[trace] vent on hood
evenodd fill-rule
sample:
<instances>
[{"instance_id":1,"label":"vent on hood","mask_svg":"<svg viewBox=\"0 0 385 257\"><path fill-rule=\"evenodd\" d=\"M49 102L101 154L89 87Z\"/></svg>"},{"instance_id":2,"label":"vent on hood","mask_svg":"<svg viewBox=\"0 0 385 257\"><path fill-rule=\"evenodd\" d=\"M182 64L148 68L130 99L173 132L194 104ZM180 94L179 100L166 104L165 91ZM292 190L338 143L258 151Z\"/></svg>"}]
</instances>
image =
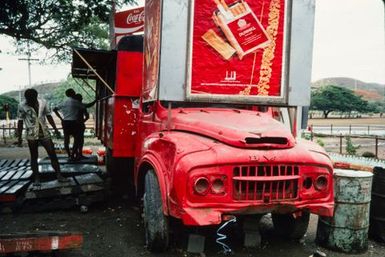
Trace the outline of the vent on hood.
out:
<instances>
[{"instance_id":1,"label":"vent on hood","mask_svg":"<svg viewBox=\"0 0 385 257\"><path fill-rule=\"evenodd\" d=\"M246 144L272 144L287 145L288 143L288 139L284 137L246 137L245 140Z\"/></svg>"}]
</instances>

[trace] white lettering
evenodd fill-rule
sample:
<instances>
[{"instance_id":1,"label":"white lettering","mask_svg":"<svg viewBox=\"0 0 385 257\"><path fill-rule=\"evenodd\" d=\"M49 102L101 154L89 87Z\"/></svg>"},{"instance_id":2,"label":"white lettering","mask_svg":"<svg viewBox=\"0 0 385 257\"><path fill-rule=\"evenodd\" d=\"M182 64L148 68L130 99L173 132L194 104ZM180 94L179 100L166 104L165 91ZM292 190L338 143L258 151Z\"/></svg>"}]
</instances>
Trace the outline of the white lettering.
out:
<instances>
[{"instance_id":1,"label":"white lettering","mask_svg":"<svg viewBox=\"0 0 385 257\"><path fill-rule=\"evenodd\" d=\"M33 246L31 241L16 241L15 250L18 251L26 251L33 250Z\"/></svg>"},{"instance_id":2,"label":"white lettering","mask_svg":"<svg viewBox=\"0 0 385 257\"><path fill-rule=\"evenodd\" d=\"M253 31L257 29L254 27L252 27L240 33L239 34L240 38L241 37L247 34L252 32Z\"/></svg>"},{"instance_id":3,"label":"white lettering","mask_svg":"<svg viewBox=\"0 0 385 257\"><path fill-rule=\"evenodd\" d=\"M127 24L137 23L140 22L144 22L144 11L140 12L142 13L135 14L131 13L128 15L126 20Z\"/></svg>"}]
</instances>

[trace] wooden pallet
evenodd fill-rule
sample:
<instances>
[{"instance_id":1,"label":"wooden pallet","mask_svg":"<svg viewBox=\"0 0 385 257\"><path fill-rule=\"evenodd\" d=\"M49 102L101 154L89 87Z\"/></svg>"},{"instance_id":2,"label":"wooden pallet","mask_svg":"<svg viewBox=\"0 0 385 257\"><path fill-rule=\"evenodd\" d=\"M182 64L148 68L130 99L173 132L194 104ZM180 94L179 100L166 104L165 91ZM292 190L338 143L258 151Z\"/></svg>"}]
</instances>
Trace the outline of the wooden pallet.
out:
<instances>
[{"instance_id":1,"label":"wooden pallet","mask_svg":"<svg viewBox=\"0 0 385 257\"><path fill-rule=\"evenodd\" d=\"M32 171L28 159L8 160L0 160L0 209L5 206L14 205L18 207L27 202L31 205L38 200L42 204L34 209L46 209L50 206L55 206L58 208L84 204L88 205L93 202L103 200L105 187L104 178L104 174L99 166L85 163L68 164L64 160L61 165L62 174L69 179L69 182L63 183L59 183L56 179L56 174L50 163L47 159L40 160L39 169L40 177L42 182L40 187L33 186L32 181ZM62 204L58 204L62 199L66 199Z\"/></svg>"}]
</instances>

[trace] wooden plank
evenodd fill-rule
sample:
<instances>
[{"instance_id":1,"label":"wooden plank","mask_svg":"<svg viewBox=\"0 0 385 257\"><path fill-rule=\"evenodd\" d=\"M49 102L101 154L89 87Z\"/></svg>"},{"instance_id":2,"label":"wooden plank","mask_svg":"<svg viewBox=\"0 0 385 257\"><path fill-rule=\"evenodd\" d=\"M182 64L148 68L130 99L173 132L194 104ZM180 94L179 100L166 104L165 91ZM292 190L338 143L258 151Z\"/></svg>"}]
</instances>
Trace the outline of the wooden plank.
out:
<instances>
[{"instance_id":1,"label":"wooden plank","mask_svg":"<svg viewBox=\"0 0 385 257\"><path fill-rule=\"evenodd\" d=\"M30 164L30 160L28 159L25 159L21 160L21 161L19 165L20 166L29 166Z\"/></svg>"},{"instance_id":2,"label":"wooden plank","mask_svg":"<svg viewBox=\"0 0 385 257\"><path fill-rule=\"evenodd\" d=\"M13 169L9 169L11 170L8 170L5 176L3 176L2 180L8 180L13 179L11 178L15 175L16 171Z\"/></svg>"},{"instance_id":3,"label":"wooden plank","mask_svg":"<svg viewBox=\"0 0 385 257\"><path fill-rule=\"evenodd\" d=\"M0 160L0 167L2 167L7 161L7 159L4 159Z\"/></svg>"},{"instance_id":4,"label":"wooden plank","mask_svg":"<svg viewBox=\"0 0 385 257\"><path fill-rule=\"evenodd\" d=\"M58 233L52 232L48 233L20 234L12 234L2 235L0 238L0 253L3 254L17 253L40 252L46 252L59 250L81 248L83 243L83 236L81 233L73 232Z\"/></svg>"},{"instance_id":5,"label":"wooden plank","mask_svg":"<svg viewBox=\"0 0 385 257\"><path fill-rule=\"evenodd\" d=\"M25 180L19 180L21 181L16 181L18 182L9 187L7 191L6 190L5 194L17 194L20 189L21 191L21 189L26 187L30 182L31 181Z\"/></svg>"},{"instance_id":6,"label":"wooden plank","mask_svg":"<svg viewBox=\"0 0 385 257\"><path fill-rule=\"evenodd\" d=\"M4 167L11 167L11 166L14 161L15 160L10 160L8 159L6 163L5 162Z\"/></svg>"},{"instance_id":7,"label":"wooden plank","mask_svg":"<svg viewBox=\"0 0 385 257\"><path fill-rule=\"evenodd\" d=\"M31 169L27 169L25 173L19 178L22 179L28 179L32 177L33 173Z\"/></svg>"},{"instance_id":8,"label":"wooden plank","mask_svg":"<svg viewBox=\"0 0 385 257\"><path fill-rule=\"evenodd\" d=\"M0 180L4 180L2 179L5 175L6 177L7 171L4 171L0 170Z\"/></svg>"},{"instance_id":9,"label":"wooden plank","mask_svg":"<svg viewBox=\"0 0 385 257\"><path fill-rule=\"evenodd\" d=\"M5 180L7 181L0 181L0 190L5 184L9 183L9 180Z\"/></svg>"},{"instance_id":10,"label":"wooden plank","mask_svg":"<svg viewBox=\"0 0 385 257\"><path fill-rule=\"evenodd\" d=\"M19 164L21 161L21 159L15 159L10 166L12 167L16 167L20 165Z\"/></svg>"},{"instance_id":11,"label":"wooden plank","mask_svg":"<svg viewBox=\"0 0 385 257\"><path fill-rule=\"evenodd\" d=\"M3 194L8 191L8 189L15 185L15 183L16 185L18 181L10 180L9 183L5 183L0 189L0 194Z\"/></svg>"},{"instance_id":12,"label":"wooden plank","mask_svg":"<svg viewBox=\"0 0 385 257\"><path fill-rule=\"evenodd\" d=\"M27 171L28 170L23 169L21 170L16 170L16 171L12 179L17 180L21 179L23 176Z\"/></svg>"},{"instance_id":13,"label":"wooden plank","mask_svg":"<svg viewBox=\"0 0 385 257\"><path fill-rule=\"evenodd\" d=\"M78 174L95 173L101 173L102 171L99 167L95 165L85 164L62 164L61 166L60 164L61 170L61 172L65 174L70 174L74 175ZM51 165L49 164L42 164L44 165L39 165L39 172L42 173L53 173L54 171Z\"/></svg>"},{"instance_id":14,"label":"wooden plank","mask_svg":"<svg viewBox=\"0 0 385 257\"><path fill-rule=\"evenodd\" d=\"M86 174L78 176L75 176L74 178L79 185L94 184L98 184L103 183L103 180L97 174L93 173L89 174Z\"/></svg>"},{"instance_id":15,"label":"wooden plank","mask_svg":"<svg viewBox=\"0 0 385 257\"><path fill-rule=\"evenodd\" d=\"M80 160L81 161L74 162L70 162L68 161L68 157L65 155L59 155L58 158L59 163L62 164L92 164L97 165L98 161L97 160L97 156L95 155L89 156L89 158ZM44 157L43 159L39 160L39 165L51 164L49 157Z\"/></svg>"}]
</instances>

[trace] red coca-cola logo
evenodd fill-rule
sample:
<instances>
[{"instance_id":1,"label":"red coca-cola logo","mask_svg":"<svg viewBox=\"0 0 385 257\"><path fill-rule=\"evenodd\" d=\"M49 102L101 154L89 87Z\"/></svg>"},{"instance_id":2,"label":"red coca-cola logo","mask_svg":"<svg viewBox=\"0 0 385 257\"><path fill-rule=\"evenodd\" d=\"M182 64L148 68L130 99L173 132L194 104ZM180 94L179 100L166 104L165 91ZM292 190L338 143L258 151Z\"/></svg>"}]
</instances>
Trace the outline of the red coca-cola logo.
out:
<instances>
[{"instance_id":1,"label":"red coca-cola logo","mask_svg":"<svg viewBox=\"0 0 385 257\"><path fill-rule=\"evenodd\" d=\"M128 15L126 20L127 24L138 23L142 23L144 22L144 18L145 14L143 9L143 11L139 13L131 13Z\"/></svg>"}]
</instances>

